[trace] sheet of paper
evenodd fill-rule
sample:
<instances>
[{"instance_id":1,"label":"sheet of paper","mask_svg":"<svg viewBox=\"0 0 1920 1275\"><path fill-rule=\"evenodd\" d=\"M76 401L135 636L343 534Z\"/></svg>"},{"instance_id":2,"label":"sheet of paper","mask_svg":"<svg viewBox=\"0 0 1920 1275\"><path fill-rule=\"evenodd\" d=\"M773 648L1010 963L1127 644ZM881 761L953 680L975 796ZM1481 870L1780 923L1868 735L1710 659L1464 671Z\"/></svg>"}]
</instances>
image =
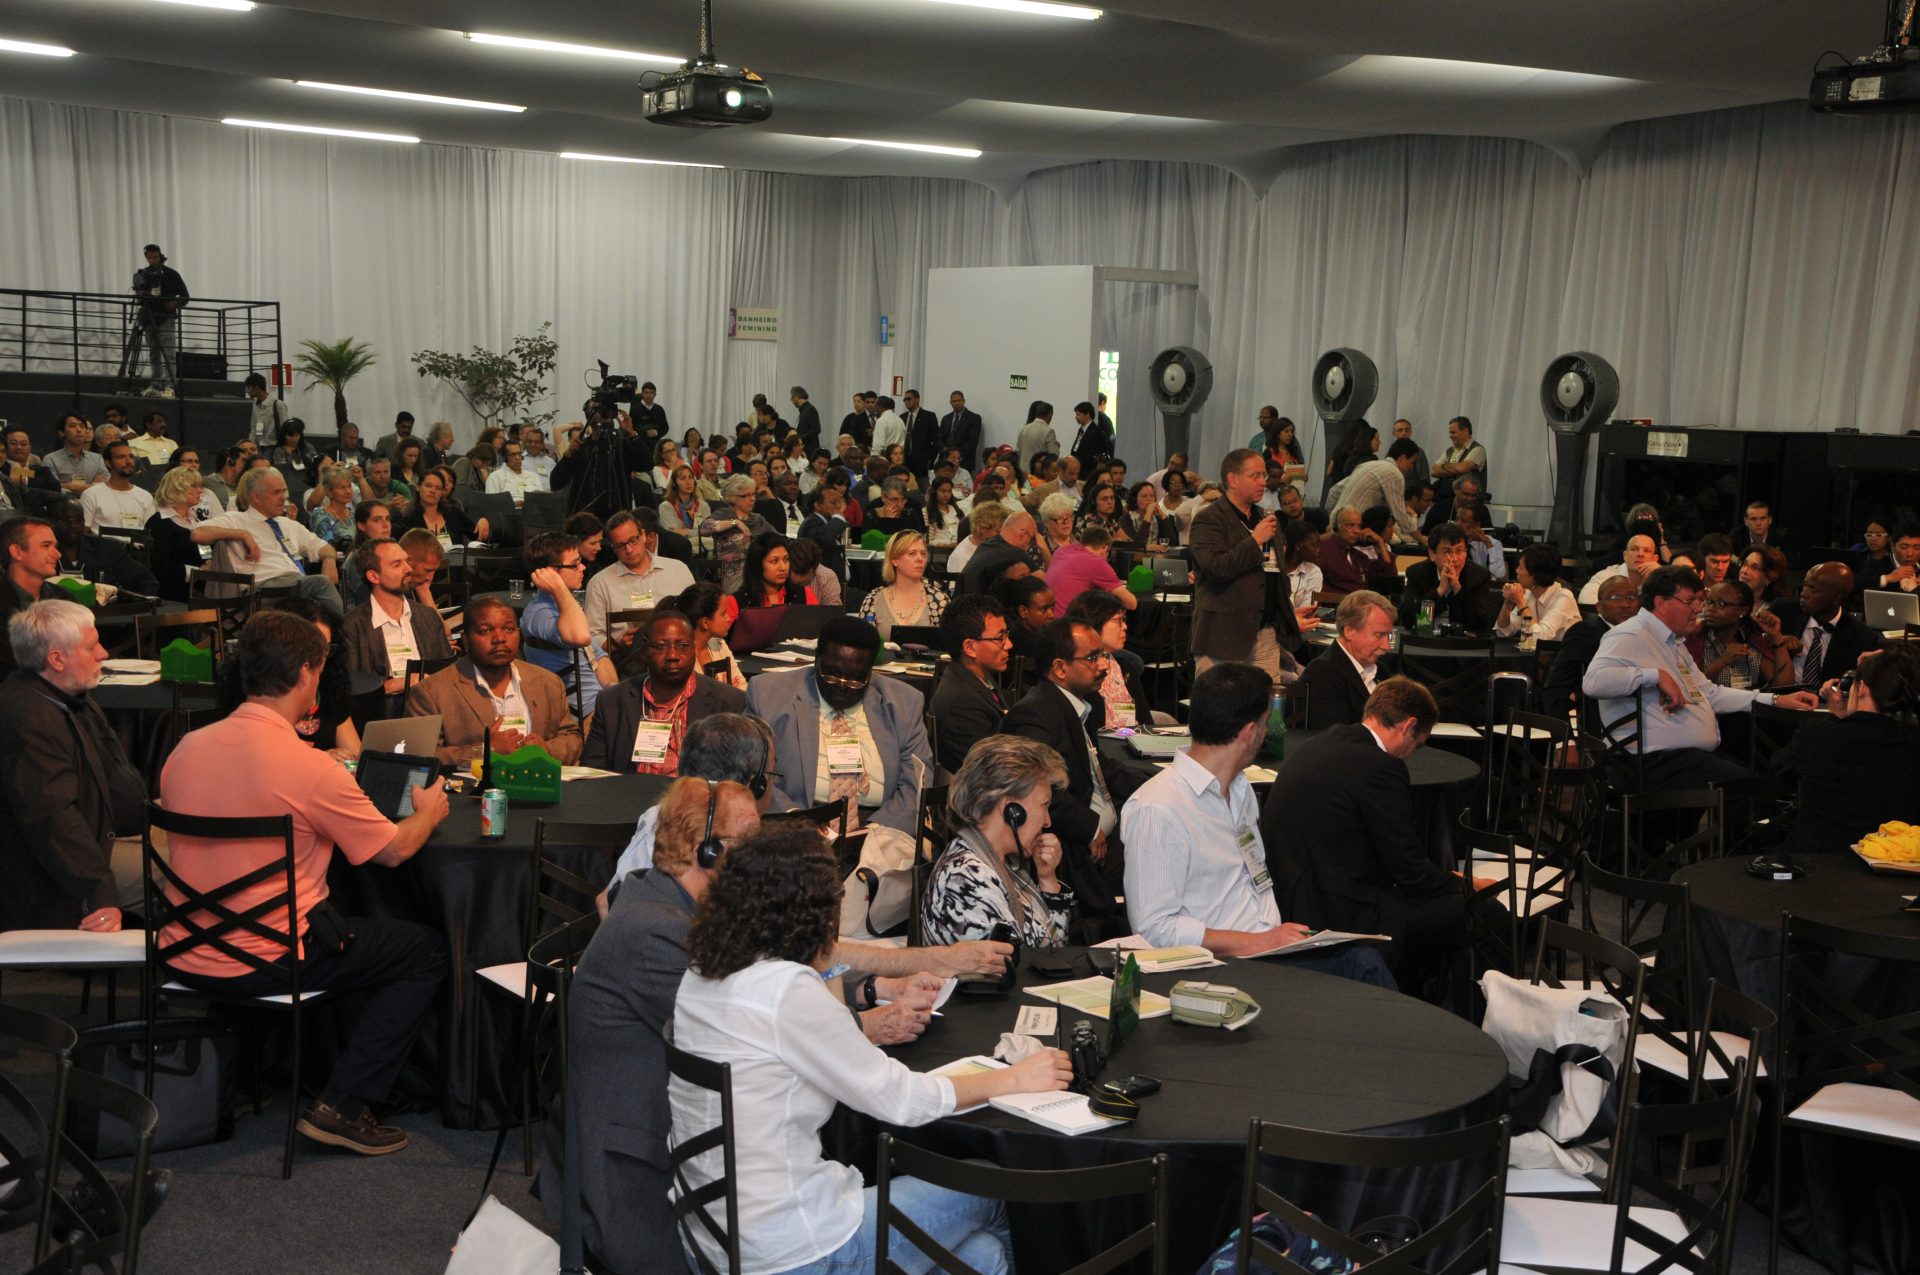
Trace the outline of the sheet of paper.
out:
<instances>
[{"instance_id":1,"label":"sheet of paper","mask_svg":"<svg viewBox=\"0 0 1920 1275\"><path fill-rule=\"evenodd\" d=\"M1054 1002L1077 1013L1104 1019L1108 1017L1112 993L1112 979L1097 975L1088 978L1024 989L1027 995ZM1139 1015L1142 1020L1171 1014L1171 1003L1165 996L1142 990Z\"/></svg>"},{"instance_id":2,"label":"sheet of paper","mask_svg":"<svg viewBox=\"0 0 1920 1275\"><path fill-rule=\"evenodd\" d=\"M774 649L761 652L759 658L773 662L791 664L811 664L814 658L812 653Z\"/></svg>"},{"instance_id":3,"label":"sheet of paper","mask_svg":"<svg viewBox=\"0 0 1920 1275\"><path fill-rule=\"evenodd\" d=\"M983 1074L991 1071L1003 1069L1008 1065L992 1057L975 1055L948 1063L934 1069L929 1074L943 1076L950 1079L961 1076ZM959 1108L952 1114L961 1115L984 1109L989 1104L982 1102L963 1108Z\"/></svg>"},{"instance_id":4,"label":"sheet of paper","mask_svg":"<svg viewBox=\"0 0 1920 1275\"><path fill-rule=\"evenodd\" d=\"M1032 1006L1022 1005L1018 1009L1014 1033L1050 1041L1057 1032L1058 1007L1054 1006Z\"/></svg>"},{"instance_id":5,"label":"sheet of paper","mask_svg":"<svg viewBox=\"0 0 1920 1275\"><path fill-rule=\"evenodd\" d=\"M1223 964L1209 950L1197 945L1190 945L1159 948L1154 947L1142 936L1135 934L1096 943L1096 947L1132 952L1135 956L1142 973L1157 973L1177 970L1206 968Z\"/></svg>"},{"instance_id":6,"label":"sheet of paper","mask_svg":"<svg viewBox=\"0 0 1920 1275\"><path fill-rule=\"evenodd\" d=\"M587 779L597 779L616 776L619 772L610 771L591 767L575 765L567 765L562 767L562 782Z\"/></svg>"},{"instance_id":7,"label":"sheet of paper","mask_svg":"<svg viewBox=\"0 0 1920 1275\"><path fill-rule=\"evenodd\" d=\"M1312 933L1305 939L1281 948L1255 954L1255 958L1285 958L1350 942L1363 941L1391 942L1389 935L1320 930Z\"/></svg>"}]
</instances>

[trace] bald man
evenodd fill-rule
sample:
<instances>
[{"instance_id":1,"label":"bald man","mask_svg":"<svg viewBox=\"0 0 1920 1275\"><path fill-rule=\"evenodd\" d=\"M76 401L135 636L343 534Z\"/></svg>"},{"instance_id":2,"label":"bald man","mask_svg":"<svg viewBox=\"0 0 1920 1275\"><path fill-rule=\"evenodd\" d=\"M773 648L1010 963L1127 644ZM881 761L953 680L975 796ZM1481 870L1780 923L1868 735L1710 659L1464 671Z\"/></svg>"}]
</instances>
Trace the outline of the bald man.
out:
<instances>
[{"instance_id":1,"label":"bald man","mask_svg":"<svg viewBox=\"0 0 1920 1275\"><path fill-rule=\"evenodd\" d=\"M1017 573L1024 576L1039 566L1033 547L1037 536L1037 524L1031 514L1021 512L1009 515L1002 525L998 535L982 543L979 548L969 559L963 571L962 586L964 593L985 593L993 582L1009 574L1009 568L1022 563L1028 569Z\"/></svg>"},{"instance_id":2,"label":"bald man","mask_svg":"<svg viewBox=\"0 0 1920 1275\"><path fill-rule=\"evenodd\" d=\"M1755 619L1791 654L1795 685L1814 691L1853 669L1864 654L1883 648L1884 636L1844 612L1844 603L1853 590L1853 573L1848 566L1834 561L1814 566L1806 573L1796 601L1777 602L1770 611L1756 613Z\"/></svg>"}]
</instances>

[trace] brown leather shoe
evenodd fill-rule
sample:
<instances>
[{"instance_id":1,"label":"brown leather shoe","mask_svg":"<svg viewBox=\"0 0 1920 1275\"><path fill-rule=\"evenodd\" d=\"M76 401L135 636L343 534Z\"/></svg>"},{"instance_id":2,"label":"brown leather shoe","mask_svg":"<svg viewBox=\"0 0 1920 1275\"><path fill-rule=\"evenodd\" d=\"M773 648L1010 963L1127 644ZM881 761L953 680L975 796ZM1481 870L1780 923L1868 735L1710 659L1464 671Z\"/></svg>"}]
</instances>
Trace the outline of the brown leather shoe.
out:
<instances>
[{"instance_id":1,"label":"brown leather shoe","mask_svg":"<svg viewBox=\"0 0 1920 1275\"><path fill-rule=\"evenodd\" d=\"M298 1131L311 1139L324 1144L343 1148L359 1154L373 1156L389 1154L405 1149L409 1143L408 1135L402 1129L378 1124L370 1110L363 1107L359 1116L350 1119L335 1108L323 1102L315 1101L302 1114L296 1126Z\"/></svg>"}]
</instances>

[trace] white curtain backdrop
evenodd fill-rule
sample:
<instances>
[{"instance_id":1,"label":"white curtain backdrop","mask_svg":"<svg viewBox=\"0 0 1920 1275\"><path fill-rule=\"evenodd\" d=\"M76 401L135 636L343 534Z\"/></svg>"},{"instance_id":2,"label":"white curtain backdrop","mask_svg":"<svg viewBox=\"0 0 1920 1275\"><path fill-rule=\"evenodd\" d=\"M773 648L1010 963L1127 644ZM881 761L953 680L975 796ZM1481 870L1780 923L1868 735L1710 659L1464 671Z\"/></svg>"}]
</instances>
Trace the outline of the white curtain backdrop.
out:
<instances>
[{"instance_id":1,"label":"white curtain backdrop","mask_svg":"<svg viewBox=\"0 0 1920 1275\"><path fill-rule=\"evenodd\" d=\"M1207 463L1245 439L1263 402L1294 418L1318 455L1307 380L1317 354L1339 344L1368 351L1382 372L1374 424L1408 415L1431 452L1456 411L1475 418L1502 501L1545 503L1552 493L1537 385L1547 360L1564 349L1594 350L1620 369L1623 416L1754 429L1907 429L1920 399L1920 118L1828 119L1790 103L1622 125L1584 176L1544 149L1508 140L1401 137L1297 148L1263 194L1218 169L1174 163L1099 162L1036 174L1011 201L963 180L860 180L580 163L545 155L273 136L206 122L0 99L0 286L120 292L146 241L159 240L199 296L279 300L287 341L352 335L374 344L381 361L349 390L354 418L380 433L397 408L454 421L464 442L476 426L453 395L416 377L407 356L420 348L497 347L551 319L563 350L553 406L572 420L593 358L657 382L676 431L731 427L756 389L784 404L788 386L805 384L831 425L852 391L878 382L877 314L896 318L895 369L918 383L930 267L1089 264L1198 272L1200 289L1108 288L1104 337L1123 352L1122 453L1139 470L1155 445L1143 388L1146 359L1165 343L1192 342L1213 358L1217 382L1195 434ZM726 310L737 305L779 307L779 343L728 342ZM302 390L296 407L311 420L329 420L328 400ZM953 386L920 386L936 408Z\"/></svg>"}]
</instances>

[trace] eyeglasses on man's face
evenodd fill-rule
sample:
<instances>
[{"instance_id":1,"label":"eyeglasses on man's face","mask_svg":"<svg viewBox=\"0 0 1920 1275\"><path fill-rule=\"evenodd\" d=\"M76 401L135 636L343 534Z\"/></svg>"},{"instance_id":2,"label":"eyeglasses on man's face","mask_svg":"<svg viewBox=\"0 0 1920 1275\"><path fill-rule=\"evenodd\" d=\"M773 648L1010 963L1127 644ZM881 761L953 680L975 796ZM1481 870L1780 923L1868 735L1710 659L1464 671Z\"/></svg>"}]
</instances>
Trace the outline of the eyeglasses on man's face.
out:
<instances>
[{"instance_id":1,"label":"eyeglasses on man's face","mask_svg":"<svg viewBox=\"0 0 1920 1275\"><path fill-rule=\"evenodd\" d=\"M826 686L849 691L863 691L871 680L871 673L855 678L815 671L818 681Z\"/></svg>"}]
</instances>

